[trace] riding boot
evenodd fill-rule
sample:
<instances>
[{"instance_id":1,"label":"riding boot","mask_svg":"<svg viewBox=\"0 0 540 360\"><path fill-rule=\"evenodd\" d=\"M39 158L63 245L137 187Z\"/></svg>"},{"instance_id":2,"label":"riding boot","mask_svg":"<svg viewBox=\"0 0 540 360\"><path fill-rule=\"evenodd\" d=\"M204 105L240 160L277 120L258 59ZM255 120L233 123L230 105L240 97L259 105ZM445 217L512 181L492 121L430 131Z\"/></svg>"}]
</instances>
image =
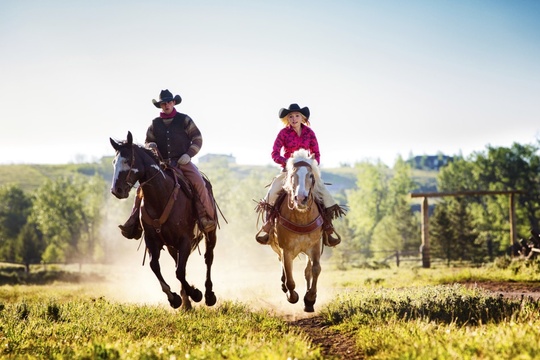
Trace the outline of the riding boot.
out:
<instances>
[{"instance_id":1,"label":"riding boot","mask_svg":"<svg viewBox=\"0 0 540 360\"><path fill-rule=\"evenodd\" d=\"M202 231L206 233L211 231L215 229L217 225L215 220L213 218L209 217L201 201L197 198L195 201L195 207L198 215L200 227Z\"/></svg>"},{"instance_id":2,"label":"riding boot","mask_svg":"<svg viewBox=\"0 0 540 360\"><path fill-rule=\"evenodd\" d=\"M124 225L120 225L118 226L121 230L122 235L128 239L139 239L142 235L143 230L139 219L139 215L142 198L137 193L132 211L130 216Z\"/></svg>"},{"instance_id":3,"label":"riding boot","mask_svg":"<svg viewBox=\"0 0 540 360\"><path fill-rule=\"evenodd\" d=\"M273 225L273 221L271 220L267 212L266 219L266 220L261 229L256 235L256 239L258 243L264 245L268 244L269 240L269 234Z\"/></svg>"},{"instance_id":4,"label":"riding boot","mask_svg":"<svg viewBox=\"0 0 540 360\"><path fill-rule=\"evenodd\" d=\"M340 235L335 232L333 227L330 223L329 226L325 227L323 233L323 241L324 245L331 247L333 247L341 243L341 239ZM337 236L332 236L334 234Z\"/></svg>"},{"instance_id":5,"label":"riding boot","mask_svg":"<svg viewBox=\"0 0 540 360\"><path fill-rule=\"evenodd\" d=\"M323 219L324 217L323 230L323 241L324 245L331 247L338 245L341 241L341 236L337 232L336 233L332 224L332 219L334 210L334 207L325 209ZM335 234L335 236L332 235Z\"/></svg>"}]
</instances>

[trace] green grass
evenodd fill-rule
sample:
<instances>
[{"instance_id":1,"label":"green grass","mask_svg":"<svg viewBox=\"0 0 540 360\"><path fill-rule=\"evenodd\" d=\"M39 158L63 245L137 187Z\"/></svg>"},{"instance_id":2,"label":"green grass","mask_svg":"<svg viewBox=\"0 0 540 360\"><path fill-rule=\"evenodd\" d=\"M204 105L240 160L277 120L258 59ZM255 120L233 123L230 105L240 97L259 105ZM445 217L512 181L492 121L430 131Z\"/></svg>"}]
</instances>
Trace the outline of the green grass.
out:
<instances>
[{"instance_id":1,"label":"green grass","mask_svg":"<svg viewBox=\"0 0 540 360\"><path fill-rule=\"evenodd\" d=\"M285 321L264 311L250 311L245 305L225 301L215 308L199 307L192 311L177 311L161 306L125 304L108 300L103 297L92 297L82 288L67 286L2 287L0 293L0 357L5 358L73 359L217 359L221 358L236 359L321 359L320 351L310 346L305 337L292 330Z\"/></svg>"},{"instance_id":2,"label":"green grass","mask_svg":"<svg viewBox=\"0 0 540 360\"><path fill-rule=\"evenodd\" d=\"M125 303L111 300L110 293L97 280L106 267L100 266L93 270L88 265L78 277L64 275L69 270L59 267L50 272L48 285L0 285L0 358L92 359L323 359L322 349L311 343L305 335L287 323L283 316L268 311L254 310L245 304L222 299L214 308L198 305L188 312L173 310L164 302L160 305ZM355 351L369 359L540 359L540 302L530 298L516 299L505 298L485 292L477 287L467 287L457 282L503 281L508 282L538 282L538 262L501 262L479 268L457 267L438 267L427 269L412 266L377 270L355 269L341 272L326 265L323 276L326 280L319 288L320 293L332 289L336 296L316 309L327 329L355 340ZM72 283L82 278L91 281L82 283ZM4 266L6 274L11 269Z\"/></svg>"},{"instance_id":3,"label":"green grass","mask_svg":"<svg viewBox=\"0 0 540 360\"><path fill-rule=\"evenodd\" d=\"M489 296L477 289L470 289L460 285L439 285L417 288L413 287L404 289L366 289L345 293L320 312L326 323L342 333L347 333L355 338L358 351L373 359L527 359L540 357L540 347L536 340L540 334L540 302L529 298L521 300L505 299L498 296Z\"/></svg>"}]
</instances>

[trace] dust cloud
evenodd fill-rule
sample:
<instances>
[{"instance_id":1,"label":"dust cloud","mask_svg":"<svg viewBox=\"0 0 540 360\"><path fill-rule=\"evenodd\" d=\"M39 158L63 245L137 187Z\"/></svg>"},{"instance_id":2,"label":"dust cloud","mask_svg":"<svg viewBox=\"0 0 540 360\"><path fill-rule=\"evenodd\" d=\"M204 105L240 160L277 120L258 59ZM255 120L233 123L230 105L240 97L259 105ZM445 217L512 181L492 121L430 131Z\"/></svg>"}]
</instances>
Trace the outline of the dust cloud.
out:
<instances>
[{"instance_id":1,"label":"dust cloud","mask_svg":"<svg viewBox=\"0 0 540 360\"><path fill-rule=\"evenodd\" d=\"M270 247L258 244L253 237L243 239L245 246L233 246L227 243L227 239L221 239L218 229L218 238L212 270L212 280L218 301L217 305L225 301L241 302L254 310L265 310L292 320L308 316L303 310L303 297L306 291L306 284L303 273L307 257L302 254L294 261L294 277L300 300L295 304L290 304L281 289L281 265L275 253ZM113 263L107 266L106 281L103 285L107 297L120 302L169 306L166 296L162 291L158 281L149 266L148 256L144 257L144 243L123 238L119 233L109 240L115 243L116 250ZM198 249L194 251L188 259L187 272L188 282L204 292L206 268L204 257L205 246L203 241ZM173 291L179 293L181 283L176 279L174 261L165 249L161 253L160 262L162 274ZM330 279L325 278L325 263L323 258L321 262L323 268L319 278L317 299L315 311L332 298L333 289ZM205 306L204 299L199 303L192 302L193 307Z\"/></svg>"}]
</instances>

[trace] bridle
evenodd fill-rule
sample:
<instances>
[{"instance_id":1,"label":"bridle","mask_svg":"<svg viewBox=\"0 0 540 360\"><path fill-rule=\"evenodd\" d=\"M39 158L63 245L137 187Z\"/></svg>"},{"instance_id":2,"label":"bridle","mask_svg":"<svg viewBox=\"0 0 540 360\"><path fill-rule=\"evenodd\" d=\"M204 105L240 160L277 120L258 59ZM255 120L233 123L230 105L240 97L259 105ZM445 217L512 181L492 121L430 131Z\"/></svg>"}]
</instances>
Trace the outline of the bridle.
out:
<instances>
[{"instance_id":1,"label":"bridle","mask_svg":"<svg viewBox=\"0 0 540 360\"><path fill-rule=\"evenodd\" d=\"M278 222L284 227L290 231L301 234L311 233L318 228L323 225L324 221L320 213L311 223L305 224L299 224L295 223L284 217L279 212L278 218ZM307 194L308 202L307 209L310 210L315 201L312 195L312 191L315 185L315 180L312 176L312 181ZM299 161L293 164L294 172L300 167L308 167L312 172L312 165L305 161ZM294 210L294 201L289 193L289 201L287 205L290 211Z\"/></svg>"},{"instance_id":2,"label":"bridle","mask_svg":"<svg viewBox=\"0 0 540 360\"><path fill-rule=\"evenodd\" d=\"M126 176L126 183L131 189L134 185L135 184L129 181L132 171L135 159L134 152L135 152L134 145L131 145L131 163L129 167L128 173Z\"/></svg>"},{"instance_id":3,"label":"bridle","mask_svg":"<svg viewBox=\"0 0 540 360\"><path fill-rule=\"evenodd\" d=\"M307 197L308 199L308 208L309 210L314 201L312 194L312 191L315 185L315 180L313 176L313 174L311 174L311 183L308 189ZM293 165L294 172L296 173L299 168L302 167L306 167L312 172L313 170L311 164L305 161L301 160L302 161L295 162ZM294 207L294 198L293 196L289 196L289 199L288 206L291 211Z\"/></svg>"},{"instance_id":4,"label":"bridle","mask_svg":"<svg viewBox=\"0 0 540 360\"><path fill-rule=\"evenodd\" d=\"M126 176L126 184L131 188L133 187L135 183L130 182L129 179L132 173L132 171L135 161L135 154L134 156L136 144L132 144L131 147L131 163L129 168L128 173ZM139 187L142 187L147 184L156 176L161 172L158 171L148 179L145 181L139 184Z\"/></svg>"}]
</instances>

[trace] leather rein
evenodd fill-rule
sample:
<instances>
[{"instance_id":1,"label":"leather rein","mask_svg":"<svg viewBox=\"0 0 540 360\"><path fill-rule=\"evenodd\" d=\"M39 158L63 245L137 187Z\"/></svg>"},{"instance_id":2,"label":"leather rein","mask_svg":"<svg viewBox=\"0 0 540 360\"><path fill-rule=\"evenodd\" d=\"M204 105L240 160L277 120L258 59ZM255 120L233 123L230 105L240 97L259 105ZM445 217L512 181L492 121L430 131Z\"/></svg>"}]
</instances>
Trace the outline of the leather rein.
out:
<instances>
[{"instance_id":1,"label":"leather rein","mask_svg":"<svg viewBox=\"0 0 540 360\"><path fill-rule=\"evenodd\" d=\"M293 222L286 218L282 216L280 212L278 214L278 223L288 230L300 234L307 234L312 232L323 225L324 221L320 213L313 221L308 224L300 224ZM303 166L307 167L311 170L312 169L311 164L305 161L299 161L294 164L294 168L297 168ZM310 191L310 195L314 185L313 182ZM313 202L313 199L310 200Z\"/></svg>"}]
</instances>

